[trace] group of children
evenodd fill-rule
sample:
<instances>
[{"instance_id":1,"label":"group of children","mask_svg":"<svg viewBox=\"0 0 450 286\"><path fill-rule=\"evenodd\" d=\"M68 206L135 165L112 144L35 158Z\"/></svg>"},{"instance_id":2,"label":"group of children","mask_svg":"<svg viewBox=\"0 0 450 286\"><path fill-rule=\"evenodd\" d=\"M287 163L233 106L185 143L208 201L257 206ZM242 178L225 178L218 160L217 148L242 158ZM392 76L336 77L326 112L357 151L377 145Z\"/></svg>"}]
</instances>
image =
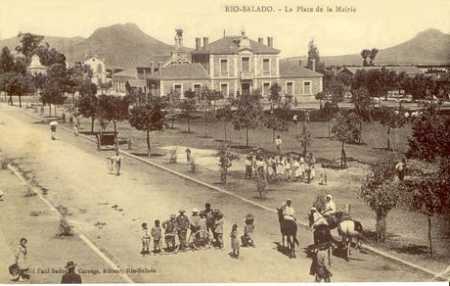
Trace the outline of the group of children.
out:
<instances>
[{"instance_id":1,"label":"group of children","mask_svg":"<svg viewBox=\"0 0 450 286\"><path fill-rule=\"evenodd\" d=\"M306 157L289 154L285 156L281 155L275 155L251 154L246 157L245 164L245 179L251 179L263 173L268 182L279 181L301 181L309 183L313 180L316 174L315 166L316 162L314 155L311 152L306 155Z\"/></svg>"},{"instance_id":2,"label":"group of children","mask_svg":"<svg viewBox=\"0 0 450 286\"><path fill-rule=\"evenodd\" d=\"M150 230L146 222L142 223L142 247L141 254L146 255L150 254L150 244L153 239L153 253L161 253L161 240L164 236L168 252L176 249L175 238L177 235L179 243L178 249L182 249L187 248L186 239L187 229L180 225L180 217L185 214L180 212L179 216L172 215L170 219L162 224L157 220L154 221L154 225ZM212 223L208 209L201 212L193 208L191 217L188 220L188 226L190 230L190 234L188 240L189 247L194 250L202 246L209 246L213 241L209 239L211 231L215 243L219 248L223 248L223 215L215 218ZM255 243L253 237L253 233L255 229L253 215L249 214L245 217L244 233L239 238L238 225L233 224L230 236L231 248L232 250L231 257L238 258L239 256L240 247L255 247Z\"/></svg>"}]
</instances>

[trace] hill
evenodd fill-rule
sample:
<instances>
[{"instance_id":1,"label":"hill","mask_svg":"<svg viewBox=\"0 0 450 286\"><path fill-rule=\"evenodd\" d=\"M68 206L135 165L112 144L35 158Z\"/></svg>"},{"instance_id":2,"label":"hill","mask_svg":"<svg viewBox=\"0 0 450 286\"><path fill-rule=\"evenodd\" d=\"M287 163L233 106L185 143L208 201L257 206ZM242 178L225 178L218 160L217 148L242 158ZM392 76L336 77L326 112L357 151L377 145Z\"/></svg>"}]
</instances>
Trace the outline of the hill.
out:
<instances>
[{"instance_id":1,"label":"hill","mask_svg":"<svg viewBox=\"0 0 450 286\"><path fill-rule=\"evenodd\" d=\"M415 37L410 40L392 47L384 49L380 49L375 61L379 65L418 65L422 64L427 65L450 64L450 34L447 34L435 29L429 29L419 33ZM325 56L320 58L328 65L362 65L362 60L360 54L348 54L350 55L332 56ZM291 57L284 60L293 61L303 60L306 64L305 57Z\"/></svg>"}]
</instances>

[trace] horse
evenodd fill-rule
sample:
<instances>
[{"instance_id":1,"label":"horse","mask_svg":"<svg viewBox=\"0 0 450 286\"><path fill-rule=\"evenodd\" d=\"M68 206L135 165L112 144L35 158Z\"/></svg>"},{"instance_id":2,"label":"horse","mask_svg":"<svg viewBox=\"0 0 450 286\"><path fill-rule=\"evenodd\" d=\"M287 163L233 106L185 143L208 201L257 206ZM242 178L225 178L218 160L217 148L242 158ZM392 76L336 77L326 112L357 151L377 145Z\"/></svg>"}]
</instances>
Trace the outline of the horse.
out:
<instances>
[{"instance_id":1,"label":"horse","mask_svg":"<svg viewBox=\"0 0 450 286\"><path fill-rule=\"evenodd\" d=\"M326 239L330 239L336 244L338 244L331 236L329 237L330 230L337 228L338 232L341 237L345 247L346 251L346 259L348 262L351 251L350 247L354 239L356 239L356 248L361 250L361 237L363 230L362 224L358 221L352 220L348 214L339 211L333 214L324 216L322 217L326 220L327 224L320 225L316 227L314 234L314 243L317 243L317 237L322 236ZM309 216L309 223L311 227L316 219L312 211Z\"/></svg>"},{"instance_id":2,"label":"horse","mask_svg":"<svg viewBox=\"0 0 450 286\"><path fill-rule=\"evenodd\" d=\"M284 218L283 211L281 208L277 208L278 218L280 225L280 229L282 236L282 243L283 249L285 246L285 237L287 238L288 248L289 253L288 254L290 258L294 258L296 257L295 252L295 245L299 246L299 242L297 239L297 223L293 220L287 220Z\"/></svg>"}]
</instances>

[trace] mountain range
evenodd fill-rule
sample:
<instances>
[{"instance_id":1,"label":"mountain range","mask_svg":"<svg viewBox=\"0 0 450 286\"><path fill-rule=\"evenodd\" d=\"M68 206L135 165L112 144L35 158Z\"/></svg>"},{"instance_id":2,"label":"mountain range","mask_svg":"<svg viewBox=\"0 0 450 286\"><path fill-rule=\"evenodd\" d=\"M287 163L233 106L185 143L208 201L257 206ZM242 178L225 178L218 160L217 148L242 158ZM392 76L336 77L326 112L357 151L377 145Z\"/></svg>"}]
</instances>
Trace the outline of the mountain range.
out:
<instances>
[{"instance_id":1,"label":"mountain range","mask_svg":"<svg viewBox=\"0 0 450 286\"><path fill-rule=\"evenodd\" d=\"M65 54L69 62L83 61L86 57L95 55L104 60L107 66L112 67L131 68L148 63L152 57L169 55L173 47L146 34L136 24L128 23L99 28L87 38L77 37L70 38L45 36L44 41L48 42L50 46L55 48ZM378 64L404 65L431 64L450 64L450 35L435 29L429 29L417 34L413 39L385 49L380 49L375 61ZM320 57L328 65L360 65L362 61L360 54L348 54L350 55ZM0 47L7 46L12 50L18 45L19 39L15 37L0 41ZM291 57L283 60L288 61L304 60L304 57Z\"/></svg>"}]
</instances>

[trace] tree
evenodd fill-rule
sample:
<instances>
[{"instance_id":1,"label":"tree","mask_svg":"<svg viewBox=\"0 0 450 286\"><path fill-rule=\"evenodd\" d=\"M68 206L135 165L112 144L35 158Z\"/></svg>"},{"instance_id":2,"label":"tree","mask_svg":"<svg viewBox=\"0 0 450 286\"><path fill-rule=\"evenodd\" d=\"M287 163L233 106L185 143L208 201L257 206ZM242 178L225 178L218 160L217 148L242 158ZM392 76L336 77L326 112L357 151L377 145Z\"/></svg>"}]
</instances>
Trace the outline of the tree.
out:
<instances>
[{"instance_id":1,"label":"tree","mask_svg":"<svg viewBox=\"0 0 450 286\"><path fill-rule=\"evenodd\" d=\"M369 49L363 49L360 54L361 54L361 56L363 60L363 66L367 66L370 64L367 62L367 58L370 56L371 52Z\"/></svg>"},{"instance_id":2,"label":"tree","mask_svg":"<svg viewBox=\"0 0 450 286\"><path fill-rule=\"evenodd\" d=\"M66 99L65 93L68 89L68 77L67 70L65 64L57 63L49 67L47 74L47 79L46 83L43 88L41 96L41 103L49 105L49 113L51 116L51 105L60 105L64 103ZM56 107L55 109L55 117L56 115Z\"/></svg>"},{"instance_id":3,"label":"tree","mask_svg":"<svg viewBox=\"0 0 450 286\"><path fill-rule=\"evenodd\" d=\"M180 115L181 117L186 119L187 121L187 133L191 133L190 126L191 121L194 117L194 113L196 110L196 105L195 96L196 96L195 92L190 89L186 91L185 91L184 95L185 97L181 102L179 106L181 110L181 114Z\"/></svg>"},{"instance_id":4,"label":"tree","mask_svg":"<svg viewBox=\"0 0 450 286\"><path fill-rule=\"evenodd\" d=\"M341 165L340 163L341 168L348 168L347 162L347 158L345 150L345 143L356 143L360 135L359 130L357 126L354 121L355 115L351 113L344 114L340 112L336 114L335 123L332 128L332 132L337 139L341 142Z\"/></svg>"},{"instance_id":5,"label":"tree","mask_svg":"<svg viewBox=\"0 0 450 286\"><path fill-rule=\"evenodd\" d=\"M10 51L8 47L4 46L6 47L3 47L0 57L0 73L4 73L11 72L14 70L14 58Z\"/></svg>"},{"instance_id":6,"label":"tree","mask_svg":"<svg viewBox=\"0 0 450 286\"><path fill-rule=\"evenodd\" d=\"M172 89L167 95L165 98L165 103L164 103L166 114L165 119L171 121L171 125L170 128L174 130L174 123L179 114L178 112L179 100L179 94L174 92Z\"/></svg>"},{"instance_id":7,"label":"tree","mask_svg":"<svg viewBox=\"0 0 450 286\"><path fill-rule=\"evenodd\" d=\"M359 198L363 199L376 214L376 224L377 240L384 241L386 237L386 229L387 231L386 219L389 212L398 205L401 199L401 194L404 189L402 183L398 180L394 180L395 176L395 162L394 158L390 158L381 160L371 167L371 171L362 183L359 193Z\"/></svg>"},{"instance_id":8,"label":"tree","mask_svg":"<svg viewBox=\"0 0 450 286\"><path fill-rule=\"evenodd\" d=\"M334 115L338 112L339 112L339 107L337 103L328 101L326 102L325 102L323 110L325 112L327 120L328 133L328 137L331 137L331 129L330 122Z\"/></svg>"},{"instance_id":9,"label":"tree","mask_svg":"<svg viewBox=\"0 0 450 286\"><path fill-rule=\"evenodd\" d=\"M207 132L208 122L209 121L214 118L214 115L216 111L215 102L217 100L223 98L222 94L220 92L213 90L209 89L206 85L200 90L200 107L203 111L204 127L204 137L207 138L208 136ZM213 110L211 111L211 106Z\"/></svg>"},{"instance_id":10,"label":"tree","mask_svg":"<svg viewBox=\"0 0 450 286\"><path fill-rule=\"evenodd\" d=\"M372 66L376 65L375 64L374 61L379 51L378 49L374 48L370 50L370 52L369 57L370 61L369 65Z\"/></svg>"},{"instance_id":11,"label":"tree","mask_svg":"<svg viewBox=\"0 0 450 286\"><path fill-rule=\"evenodd\" d=\"M216 118L222 121L223 122L224 134L224 141L226 144L227 140L227 127L228 123L232 121L233 117L232 109L231 108L231 104L227 104L223 106L221 107L223 108L218 109L216 113ZM231 142L231 135L230 137L230 144Z\"/></svg>"},{"instance_id":12,"label":"tree","mask_svg":"<svg viewBox=\"0 0 450 286\"><path fill-rule=\"evenodd\" d=\"M407 118L403 115L405 114L405 110L399 109L401 110L394 110L393 108L385 107L387 106L382 106L379 112L380 112L381 116L380 117L380 122L383 126L387 127L387 150L392 150L391 145L391 131L398 128L402 127L407 121Z\"/></svg>"},{"instance_id":13,"label":"tree","mask_svg":"<svg viewBox=\"0 0 450 286\"><path fill-rule=\"evenodd\" d=\"M290 108L289 104L285 103L282 105L278 105L277 107L273 108L268 112L270 113L265 113L264 122L265 127L272 129L272 142L275 142L275 135L276 131L280 132L283 131L287 131L288 129L288 125L290 112Z\"/></svg>"},{"instance_id":14,"label":"tree","mask_svg":"<svg viewBox=\"0 0 450 286\"><path fill-rule=\"evenodd\" d=\"M92 81L88 79L83 81L80 87L80 96L76 103L76 107L79 113L83 116L91 119L91 133L95 132L94 131L94 125L96 117L98 100L96 96L97 88L95 84L91 82Z\"/></svg>"},{"instance_id":15,"label":"tree","mask_svg":"<svg viewBox=\"0 0 450 286\"><path fill-rule=\"evenodd\" d=\"M352 96L353 101L355 109L355 113L359 118L359 125L360 133L362 136L362 132L363 122L371 122L372 120L372 116L371 116L373 108L373 104L367 89L363 87L361 87L356 90L353 91ZM361 143L361 139L360 141L357 143ZM361 135L360 138L362 137Z\"/></svg>"},{"instance_id":16,"label":"tree","mask_svg":"<svg viewBox=\"0 0 450 286\"><path fill-rule=\"evenodd\" d=\"M114 132L117 136L118 133L117 128L117 122L122 121L128 119L129 98L125 97L118 97L110 95L101 95L98 97L97 110L96 109L97 116L101 121L108 122L112 122L113 124ZM116 138L115 146L116 144L116 149L118 149L118 142Z\"/></svg>"},{"instance_id":17,"label":"tree","mask_svg":"<svg viewBox=\"0 0 450 286\"><path fill-rule=\"evenodd\" d=\"M27 59L29 61L31 57L38 48L40 44L44 38L44 36L32 34L33 33L19 33L18 37L20 38L20 43L21 44L16 47L16 51L23 54Z\"/></svg>"},{"instance_id":18,"label":"tree","mask_svg":"<svg viewBox=\"0 0 450 286\"><path fill-rule=\"evenodd\" d=\"M161 109L161 105L158 99L152 99L149 103L145 105L135 106L130 109L129 119L130 125L138 130L145 131L146 133L147 152L149 157L151 156L150 131L162 130L164 125L164 114Z\"/></svg>"},{"instance_id":19,"label":"tree","mask_svg":"<svg viewBox=\"0 0 450 286\"><path fill-rule=\"evenodd\" d=\"M252 94L242 95L233 103L236 109L233 115L233 125L236 130L246 129L246 146L249 147L249 129L255 129L259 124L261 120L263 113L263 108L260 102L260 92L256 91Z\"/></svg>"},{"instance_id":20,"label":"tree","mask_svg":"<svg viewBox=\"0 0 450 286\"><path fill-rule=\"evenodd\" d=\"M323 71L325 68L324 64L321 63L320 60L319 50L317 46L315 45L314 40L310 40L308 44L308 50L307 65L306 67L310 69L313 69L313 61L314 63L316 68L314 68L318 71Z\"/></svg>"},{"instance_id":21,"label":"tree","mask_svg":"<svg viewBox=\"0 0 450 286\"><path fill-rule=\"evenodd\" d=\"M240 158L239 157L239 156L234 154L229 151L228 146L225 142L219 147L218 154L219 159L220 175L221 183L225 185L227 184L228 172L232 165L232 161Z\"/></svg>"},{"instance_id":22,"label":"tree","mask_svg":"<svg viewBox=\"0 0 450 286\"><path fill-rule=\"evenodd\" d=\"M303 157L305 157L307 153L308 149L311 145L312 140L312 136L310 131L306 119L303 124L302 132L298 137L299 142L301 146L303 153Z\"/></svg>"},{"instance_id":23,"label":"tree","mask_svg":"<svg viewBox=\"0 0 450 286\"><path fill-rule=\"evenodd\" d=\"M12 96L14 95L19 97L19 106L22 107L22 102L21 100L22 96L26 95L26 94L34 92L33 79L31 75L29 74L24 74L18 73L16 74L10 78L6 86L6 90L9 95ZM11 102L12 104L12 99Z\"/></svg>"}]
</instances>

